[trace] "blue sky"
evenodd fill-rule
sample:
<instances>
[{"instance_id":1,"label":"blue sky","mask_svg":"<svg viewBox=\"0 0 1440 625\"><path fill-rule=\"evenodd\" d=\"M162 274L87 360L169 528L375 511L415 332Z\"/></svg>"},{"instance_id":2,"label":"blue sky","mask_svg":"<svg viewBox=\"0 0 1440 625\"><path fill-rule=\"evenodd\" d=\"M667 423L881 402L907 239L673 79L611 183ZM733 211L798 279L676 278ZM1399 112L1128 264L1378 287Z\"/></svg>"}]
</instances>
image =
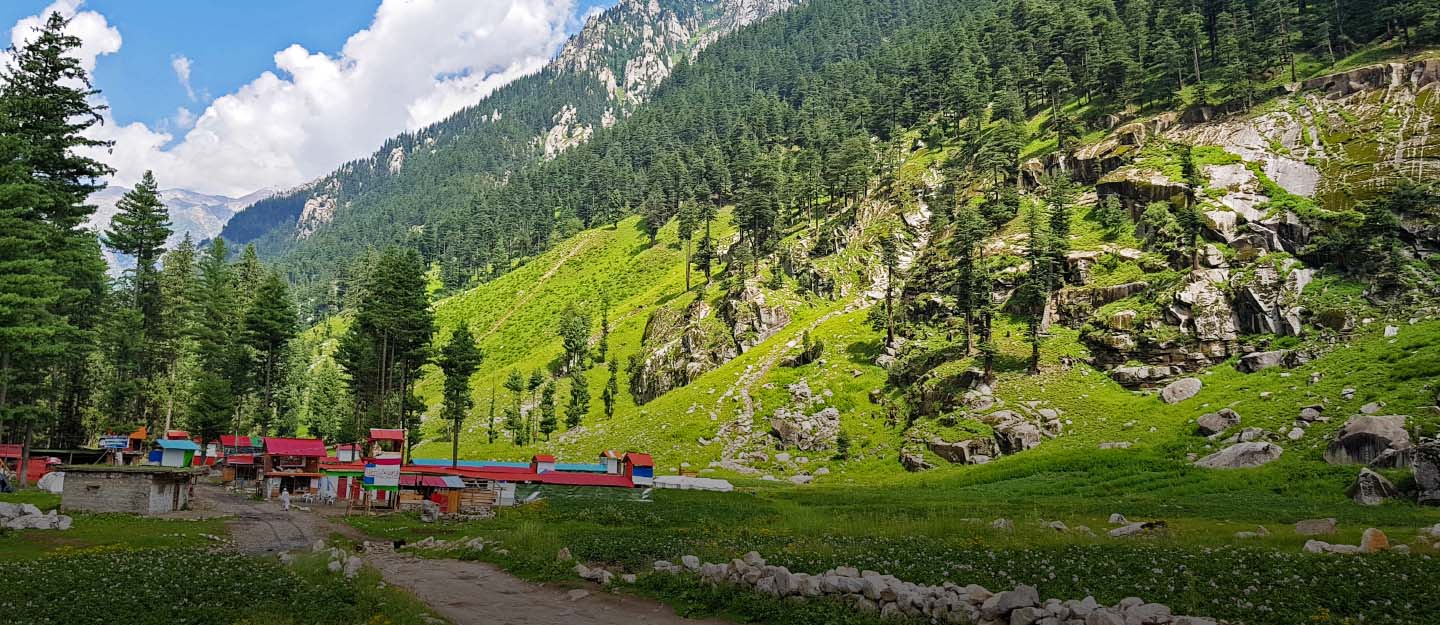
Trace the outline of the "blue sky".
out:
<instances>
[{"instance_id":1,"label":"blue sky","mask_svg":"<svg viewBox=\"0 0 1440 625\"><path fill-rule=\"evenodd\" d=\"M77 16L71 28L88 41L106 41L106 50L93 54L93 79L111 108L106 138L122 143L109 157L120 171L115 182L127 184L144 169L154 168L163 185L236 195L258 188L293 185L325 173L339 163L368 153L388 136L434 121L519 75L538 69L588 11L613 5L615 0L385 0L285 0L6 0L0 3L0 39L9 46L12 26L53 6ZM369 29L375 41L351 51L344 47L353 34ZM180 56L189 61L189 90L183 85L175 62ZM253 120L269 117L263 126Z\"/></svg>"}]
</instances>

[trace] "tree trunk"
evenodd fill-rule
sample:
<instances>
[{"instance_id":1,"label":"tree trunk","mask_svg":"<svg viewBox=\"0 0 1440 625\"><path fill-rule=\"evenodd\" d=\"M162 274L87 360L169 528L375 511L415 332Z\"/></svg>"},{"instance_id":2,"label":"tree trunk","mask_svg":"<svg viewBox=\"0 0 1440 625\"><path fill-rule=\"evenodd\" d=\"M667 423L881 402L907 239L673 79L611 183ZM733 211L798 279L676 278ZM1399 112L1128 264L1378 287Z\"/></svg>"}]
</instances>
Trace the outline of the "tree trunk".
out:
<instances>
[{"instance_id":1,"label":"tree trunk","mask_svg":"<svg viewBox=\"0 0 1440 625\"><path fill-rule=\"evenodd\" d=\"M1198 42L1194 45L1192 45L1192 57L1196 84L1199 85L1202 81L1199 47Z\"/></svg>"},{"instance_id":2,"label":"tree trunk","mask_svg":"<svg viewBox=\"0 0 1440 625\"><path fill-rule=\"evenodd\" d=\"M458 442L460 431L463 421L463 415L454 420L452 430L452 468L458 467Z\"/></svg>"},{"instance_id":3,"label":"tree trunk","mask_svg":"<svg viewBox=\"0 0 1440 625\"><path fill-rule=\"evenodd\" d=\"M686 238L685 263L685 277L686 291L688 292L691 288L691 238Z\"/></svg>"}]
</instances>

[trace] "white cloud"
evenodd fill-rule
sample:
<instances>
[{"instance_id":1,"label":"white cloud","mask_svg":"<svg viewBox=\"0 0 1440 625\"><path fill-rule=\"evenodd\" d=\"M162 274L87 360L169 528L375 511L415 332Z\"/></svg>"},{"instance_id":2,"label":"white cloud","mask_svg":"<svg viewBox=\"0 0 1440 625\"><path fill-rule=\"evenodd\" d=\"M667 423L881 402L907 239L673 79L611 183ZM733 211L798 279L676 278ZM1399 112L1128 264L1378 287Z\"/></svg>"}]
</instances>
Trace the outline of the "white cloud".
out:
<instances>
[{"instance_id":1,"label":"white cloud","mask_svg":"<svg viewBox=\"0 0 1440 625\"><path fill-rule=\"evenodd\" d=\"M172 56L171 62L171 66L178 80L185 90L188 98L194 102L197 98L196 94L192 86L190 80L192 65L192 61L188 57L181 55Z\"/></svg>"},{"instance_id":2,"label":"white cloud","mask_svg":"<svg viewBox=\"0 0 1440 625\"><path fill-rule=\"evenodd\" d=\"M187 129L193 126L196 118L194 113L186 107L182 106L177 108L177 112L173 119L176 126L182 129Z\"/></svg>"},{"instance_id":3,"label":"white cloud","mask_svg":"<svg viewBox=\"0 0 1440 625\"><path fill-rule=\"evenodd\" d=\"M565 25L573 18L574 0L383 0L368 28L352 35L335 57L292 45L274 54L275 70L266 71L236 91L213 99L188 127L185 113L177 113L173 126L185 134L178 140L163 128L137 123L118 125L110 121L94 130L97 137L115 141L115 147L99 157L118 169L113 183L132 186L144 171L152 168L162 185L236 196L264 187L281 188L312 180L350 159L370 154L385 139L401 131L418 129L475 102L505 82L540 69L565 40ZM94 34L110 44L87 43L81 54L93 69L95 56L119 50L120 36L98 12L76 12L81 0L61 0L56 2L76 15L71 30ZM171 62L178 78L186 80L179 66Z\"/></svg>"}]
</instances>

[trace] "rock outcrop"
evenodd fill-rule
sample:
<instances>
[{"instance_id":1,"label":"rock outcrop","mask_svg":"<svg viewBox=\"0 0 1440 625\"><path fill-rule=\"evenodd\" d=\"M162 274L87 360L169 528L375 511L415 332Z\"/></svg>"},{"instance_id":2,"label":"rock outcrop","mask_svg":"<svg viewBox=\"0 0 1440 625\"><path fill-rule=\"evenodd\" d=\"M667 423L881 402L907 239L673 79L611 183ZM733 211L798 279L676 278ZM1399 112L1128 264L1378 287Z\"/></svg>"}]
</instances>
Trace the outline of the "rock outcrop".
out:
<instances>
[{"instance_id":1,"label":"rock outcrop","mask_svg":"<svg viewBox=\"0 0 1440 625\"><path fill-rule=\"evenodd\" d=\"M1346 494L1355 502L1364 505L1378 505L1399 496L1399 492L1393 484L1383 476L1368 468L1363 468L1351 486L1347 489Z\"/></svg>"},{"instance_id":2,"label":"rock outcrop","mask_svg":"<svg viewBox=\"0 0 1440 625\"><path fill-rule=\"evenodd\" d=\"M630 389L637 402L642 404L683 385L738 355L739 351L723 325L714 318L710 304L702 299L698 299L680 312L667 307L658 307L647 321L642 340L642 357L631 371Z\"/></svg>"},{"instance_id":3,"label":"rock outcrop","mask_svg":"<svg viewBox=\"0 0 1440 625\"><path fill-rule=\"evenodd\" d=\"M1191 398L1198 394L1203 387L1203 383L1197 378L1190 377L1180 379L1173 382L1164 387L1161 392L1161 397L1164 402L1168 404L1174 404Z\"/></svg>"},{"instance_id":4,"label":"rock outcrop","mask_svg":"<svg viewBox=\"0 0 1440 625\"><path fill-rule=\"evenodd\" d=\"M728 294L721 308L721 316L730 326L731 332L736 348L742 353L759 344L789 324L790 320L789 314L783 307L767 305L764 293L759 287L753 284L748 284L743 287Z\"/></svg>"},{"instance_id":5,"label":"rock outcrop","mask_svg":"<svg viewBox=\"0 0 1440 625\"><path fill-rule=\"evenodd\" d=\"M1241 419L1240 415L1227 407L1214 413L1207 413L1197 419L1198 432L1204 436L1212 436L1220 433L1240 423Z\"/></svg>"},{"instance_id":6,"label":"rock outcrop","mask_svg":"<svg viewBox=\"0 0 1440 625\"><path fill-rule=\"evenodd\" d=\"M1416 447L1414 465L1414 477L1418 491L1418 502L1425 505L1440 505L1440 438L1429 438L1421 441Z\"/></svg>"},{"instance_id":7,"label":"rock outcrop","mask_svg":"<svg viewBox=\"0 0 1440 625\"><path fill-rule=\"evenodd\" d=\"M825 406L825 396L812 393L807 381L803 379L787 387L791 394L791 406L778 408L770 419L771 433L775 438L778 446L782 448L796 448L806 451L832 448L840 428L840 413L834 406Z\"/></svg>"},{"instance_id":8,"label":"rock outcrop","mask_svg":"<svg viewBox=\"0 0 1440 625\"><path fill-rule=\"evenodd\" d=\"M1283 452L1282 448L1272 443L1251 441L1239 443L1204 457L1195 462L1196 466L1204 468L1223 469L1230 469L1258 467L1278 459Z\"/></svg>"},{"instance_id":9,"label":"rock outcrop","mask_svg":"<svg viewBox=\"0 0 1440 625\"><path fill-rule=\"evenodd\" d=\"M29 504L17 504L5 502L0 502L0 527L16 530L67 530L71 528L73 520L70 516L58 514L55 509L43 514L36 506Z\"/></svg>"},{"instance_id":10,"label":"rock outcrop","mask_svg":"<svg viewBox=\"0 0 1440 625\"><path fill-rule=\"evenodd\" d=\"M1411 445L1409 434L1405 429L1406 417L1402 415L1355 415L1347 421L1324 452L1324 459L1331 464L1355 464L1368 465L1388 449L1408 449Z\"/></svg>"},{"instance_id":11,"label":"rock outcrop","mask_svg":"<svg viewBox=\"0 0 1440 625\"><path fill-rule=\"evenodd\" d=\"M637 402L643 404L671 390L682 386L755 346L788 325L790 317L783 307L766 305L764 292L753 283L727 293L720 303L719 316L715 315L710 303L698 298L681 312L664 306L656 309L647 321L641 344L641 358L630 372L631 391Z\"/></svg>"}]
</instances>

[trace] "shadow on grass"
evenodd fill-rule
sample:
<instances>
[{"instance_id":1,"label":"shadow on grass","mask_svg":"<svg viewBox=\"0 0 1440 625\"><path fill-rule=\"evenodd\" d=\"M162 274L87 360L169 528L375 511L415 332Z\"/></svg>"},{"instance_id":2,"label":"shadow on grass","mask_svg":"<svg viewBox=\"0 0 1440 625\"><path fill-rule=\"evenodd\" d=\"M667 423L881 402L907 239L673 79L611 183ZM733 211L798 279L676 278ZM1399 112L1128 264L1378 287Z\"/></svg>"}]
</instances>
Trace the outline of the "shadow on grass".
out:
<instances>
[{"instance_id":1,"label":"shadow on grass","mask_svg":"<svg viewBox=\"0 0 1440 625\"><path fill-rule=\"evenodd\" d=\"M878 339L871 341L859 341L853 342L847 345L844 350L851 363L862 365L870 365L874 364L875 360L883 351L883 340Z\"/></svg>"}]
</instances>

